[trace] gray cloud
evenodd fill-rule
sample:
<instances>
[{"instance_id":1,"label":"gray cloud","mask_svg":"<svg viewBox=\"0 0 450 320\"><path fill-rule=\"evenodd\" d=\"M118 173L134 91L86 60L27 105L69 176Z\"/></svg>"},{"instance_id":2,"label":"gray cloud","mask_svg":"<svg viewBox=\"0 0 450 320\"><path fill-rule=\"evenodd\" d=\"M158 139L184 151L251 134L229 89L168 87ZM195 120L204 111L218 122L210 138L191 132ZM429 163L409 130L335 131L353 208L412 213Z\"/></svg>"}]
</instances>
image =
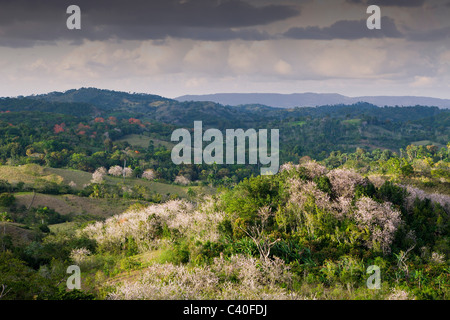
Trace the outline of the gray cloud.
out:
<instances>
[{"instance_id":1,"label":"gray cloud","mask_svg":"<svg viewBox=\"0 0 450 320\"><path fill-rule=\"evenodd\" d=\"M370 1L366 1L370 4L372 4L382 6L387 6L408 7L422 7L425 2L425 0L374 0Z\"/></svg>"},{"instance_id":2,"label":"gray cloud","mask_svg":"<svg viewBox=\"0 0 450 320\"><path fill-rule=\"evenodd\" d=\"M98 40L106 40L110 39L129 40L163 39L169 36L205 40L227 40L231 39L260 40L267 39L268 35L253 28L299 15L300 11L292 6L271 4L263 6L253 6L243 0L226 0L222 1L202 0L188 0L184 1L176 0L132 0L128 1L118 0L79 0L75 1L59 0L37 1L15 0L0 0L0 45L13 47L32 46L40 41L51 42L61 40L81 41L79 39ZM77 4L82 10L82 30L67 30L66 25L67 14L65 9L72 4Z\"/></svg>"},{"instance_id":3,"label":"gray cloud","mask_svg":"<svg viewBox=\"0 0 450 320\"><path fill-rule=\"evenodd\" d=\"M390 7L422 7L425 2L425 0L346 0L346 2L356 4L374 5Z\"/></svg>"},{"instance_id":4,"label":"gray cloud","mask_svg":"<svg viewBox=\"0 0 450 320\"><path fill-rule=\"evenodd\" d=\"M409 32L407 38L408 39L414 41L440 41L448 39L450 39L450 27L442 27L444 28L440 28L426 31L419 31Z\"/></svg>"},{"instance_id":5,"label":"gray cloud","mask_svg":"<svg viewBox=\"0 0 450 320\"><path fill-rule=\"evenodd\" d=\"M386 37L393 38L398 38L403 36L398 30L393 20L388 17L382 17L381 22L381 30L369 30L366 25L366 20L344 20L338 21L331 25L332 26L322 28L314 26L304 28L296 27L290 29L284 33L284 36L295 39L307 39L324 40L341 39L352 40L366 38L382 38Z\"/></svg>"}]
</instances>

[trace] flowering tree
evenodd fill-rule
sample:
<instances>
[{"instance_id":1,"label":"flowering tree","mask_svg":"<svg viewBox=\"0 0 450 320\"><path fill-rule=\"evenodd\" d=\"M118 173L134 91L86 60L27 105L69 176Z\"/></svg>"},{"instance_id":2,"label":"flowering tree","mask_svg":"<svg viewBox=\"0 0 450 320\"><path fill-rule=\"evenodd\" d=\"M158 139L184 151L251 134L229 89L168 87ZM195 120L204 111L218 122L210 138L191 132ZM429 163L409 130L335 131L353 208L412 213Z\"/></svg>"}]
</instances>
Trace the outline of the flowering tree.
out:
<instances>
[{"instance_id":1,"label":"flowering tree","mask_svg":"<svg viewBox=\"0 0 450 320\"><path fill-rule=\"evenodd\" d=\"M103 167L101 167L97 169L96 170L92 175L92 179L91 182L94 183L102 183L105 175L106 175L107 172L105 168Z\"/></svg>"},{"instance_id":2,"label":"flowering tree","mask_svg":"<svg viewBox=\"0 0 450 320\"><path fill-rule=\"evenodd\" d=\"M145 208L131 210L122 214L113 216L102 222L97 222L88 226L80 231L80 234L94 240L106 250L117 248L122 246L127 240L127 238L132 237L136 243L139 250L144 251L150 248L155 248L159 246L160 238L160 232L164 226L171 230L175 230L181 235L191 238L195 238L204 241L215 241L219 238L218 225L224 218L224 213L219 211L214 211L214 202L210 199L205 201L202 205L196 208L189 202L180 200L172 200L165 203L152 205Z\"/></svg>"},{"instance_id":3,"label":"flowering tree","mask_svg":"<svg viewBox=\"0 0 450 320\"><path fill-rule=\"evenodd\" d=\"M312 201L321 209L325 210L330 208L330 199L328 195L324 192L318 189L316 183L312 181L304 181L300 179L290 179L290 202L296 204L299 208L303 208L308 201Z\"/></svg>"},{"instance_id":4,"label":"flowering tree","mask_svg":"<svg viewBox=\"0 0 450 320\"><path fill-rule=\"evenodd\" d=\"M408 211L412 211L416 199L422 200L429 199L433 204L437 203L443 207L450 214L450 196L436 193L429 194L422 190L408 185L409 186L400 186L407 190L408 194L406 198L406 206Z\"/></svg>"},{"instance_id":5,"label":"flowering tree","mask_svg":"<svg viewBox=\"0 0 450 320\"><path fill-rule=\"evenodd\" d=\"M131 177L132 173L132 169L127 167L123 169L123 173L124 177Z\"/></svg>"},{"instance_id":6,"label":"flowering tree","mask_svg":"<svg viewBox=\"0 0 450 320\"><path fill-rule=\"evenodd\" d=\"M328 171L325 166L324 166L320 164L315 161L305 161L307 162L301 164L300 166L305 168L307 169L307 173L308 175L311 179L320 176L325 175Z\"/></svg>"},{"instance_id":7,"label":"flowering tree","mask_svg":"<svg viewBox=\"0 0 450 320\"><path fill-rule=\"evenodd\" d=\"M174 181L175 183L183 185L188 185L191 181L187 178L183 176L177 176Z\"/></svg>"},{"instance_id":8,"label":"flowering tree","mask_svg":"<svg viewBox=\"0 0 450 320\"><path fill-rule=\"evenodd\" d=\"M89 250L85 248L76 248L78 249L73 249L70 254L70 259L75 263L78 265L79 265L86 261L87 257L92 254L91 253L90 250Z\"/></svg>"},{"instance_id":9,"label":"flowering tree","mask_svg":"<svg viewBox=\"0 0 450 320\"><path fill-rule=\"evenodd\" d=\"M121 166L115 166L111 167L108 171L108 174L116 177L121 176L123 172L123 170Z\"/></svg>"},{"instance_id":10,"label":"flowering tree","mask_svg":"<svg viewBox=\"0 0 450 320\"><path fill-rule=\"evenodd\" d=\"M142 178L149 180L154 180L156 178L156 174L154 170L152 169L148 169L144 171L142 175Z\"/></svg>"},{"instance_id":11,"label":"flowering tree","mask_svg":"<svg viewBox=\"0 0 450 320\"><path fill-rule=\"evenodd\" d=\"M117 287L115 291L108 295L108 299L116 300L121 299L129 300L148 299L152 300L159 299L189 300L212 299L237 300L286 299L299 299L303 297L289 290L292 273L282 260L276 258L268 263L262 263L257 259L240 255L233 255L229 259L215 258L211 265L190 268L184 265L162 264L153 264L147 268L145 273L136 281L127 281Z\"/></svg>"},{"instance_id":12,"label":"flowering tree","mask_svg":"<svg viewBox=\"0 0 450 320\"><path fill-rule=\"evenodd\" d=\"M370 248L378 247L386 254L390 253L390 246L393 242L395 233L401 222L401 214L398 210L394 210L391 203L387 202L383 203L379 203L368 197L361 197L356 204L357 209L355 213L354 218L360 228L368 228L370 235L370 241L366 244Z\"/></svg>"},{"instance_id":13,"label":"flowering tree","mask_svg":"<svg viewBox=\"0 0 450 320\"><path fill-rule=\"evenodd\" d=\"M330 180L332 187L332 189L337 196L349 197L353 197L355 188L358 185L364 185L365 181L363 177L357 173L351 170L343 169L335 169L330 171L327 175Z\"/></svg>"},{"instance_id":14,"label":"flowering tree","mask_svg":"<svg viewBox=\"0 0 450 320\"><path fill-rule=\"evenodd\" d=\"M282 164L279 169L279 172L288 171L295 169L296 169L300 166L299 165L295 165L291 162L287 162L287 163Z\"/></svg>"},{"instance_id":15,"label":"flowering tree","mask_svg":"<svg viewBox=\"0 0 450 320\"><path fill-rule=\"evenodd\" d=\"M72 188L76 188L77 186L77 185L74 181L70 181L70 183L68 185Z\"/></svg>"}]
</instances>

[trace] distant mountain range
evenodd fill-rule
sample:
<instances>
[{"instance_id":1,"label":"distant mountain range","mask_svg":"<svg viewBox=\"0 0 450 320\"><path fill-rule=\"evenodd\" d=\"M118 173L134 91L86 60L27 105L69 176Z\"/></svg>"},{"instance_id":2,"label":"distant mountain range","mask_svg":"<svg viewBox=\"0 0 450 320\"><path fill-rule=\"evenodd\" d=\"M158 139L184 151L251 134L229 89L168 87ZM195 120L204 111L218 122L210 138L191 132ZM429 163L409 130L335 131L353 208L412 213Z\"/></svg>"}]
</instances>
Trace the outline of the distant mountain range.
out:
<instances>
[{"instance_id":1,"label":"distant mountain range","mask_svg":"<svg viewBox=\"0 0 450 320\"><path fill-rule=\"evenodd\" d=\"M205 127L224 128L251 128L265 126L269 123L275 124L280 121L290 121L294 118L301 122L306 118L321 118L329 116L346 119L370 119L375 118L379 121L423 121L427 118L437 118L443 123L448 122L448 116L450 105L439 104L440 108L435 104L426 101L410 100L411 103L394 103L394 105L403 105L405 108L380 108L372 102L354 102L350 98L335 94L298 94L294 95L268 94L243 95L239 94L228 94L224 97L235 98L219 102L207 101L215 99L193 96L179 100L170 99L156 95L115 91L93 88L81 88L60 92L53 92L45 94L13 98L0 98L0 112L42 112L63 114L78 117L107 117L112 116L123 119L136 118L150 120L177 126L191 126L194 121L203 121ZM294 106L304 107L288 109L290 103ZM248 100L236 99L240 96L244 96ZM373 97L378 100L383 97ZM406 110L407 106L412 106Z\"/></svg>"},{"instance_id":2,"label":"distant mountain range","mask_svg":"<svg viewBox=\"0 0 450 320\"><path fill-rule=\"evenodd\" d=\"M328 94L310 93L278 94L276 93L218 93L220 94L197 95L187 95L174 98L180 102L191 101L209 101L225 105L235 106L240 105L259 104L279 108L308 107L313 107L327 105L350 104L361 102L366 102L380 107L387 106L414 106L418 105L425 106L435 106L441 108L450 108L450 99L443 99L427 97L405 96L373 96L351 97L333 93Z\"/></svg>"}]
</instances>

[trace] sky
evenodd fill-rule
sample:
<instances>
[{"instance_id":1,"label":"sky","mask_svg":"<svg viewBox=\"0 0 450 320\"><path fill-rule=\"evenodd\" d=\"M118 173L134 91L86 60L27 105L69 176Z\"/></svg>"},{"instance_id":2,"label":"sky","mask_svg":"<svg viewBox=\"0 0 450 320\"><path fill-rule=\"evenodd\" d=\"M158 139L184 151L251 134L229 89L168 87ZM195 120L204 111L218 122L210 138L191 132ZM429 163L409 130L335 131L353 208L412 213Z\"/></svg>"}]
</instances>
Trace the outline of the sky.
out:
<instances>
[{"instance_id":1,"label":"sky","mask_svg":"<svg viewBox=\"0 0 450 320\"><path fill-rule=\"evenodd\" d=\"M425 96L450 99L450 0L200 0L48 0L44 1L0 0L0 96L18 96L89 87L122 91L155 94L171 98L187 94L238 93L337 93L349 96L402 95ZM68 5L77 5L81 10L81 30L68 30L66 22L71 15L66 12ZM366 20L371 16L367 12L368 5L378 5L381 11L381 30L368 30Z\"/></svg>"}]
</instances>

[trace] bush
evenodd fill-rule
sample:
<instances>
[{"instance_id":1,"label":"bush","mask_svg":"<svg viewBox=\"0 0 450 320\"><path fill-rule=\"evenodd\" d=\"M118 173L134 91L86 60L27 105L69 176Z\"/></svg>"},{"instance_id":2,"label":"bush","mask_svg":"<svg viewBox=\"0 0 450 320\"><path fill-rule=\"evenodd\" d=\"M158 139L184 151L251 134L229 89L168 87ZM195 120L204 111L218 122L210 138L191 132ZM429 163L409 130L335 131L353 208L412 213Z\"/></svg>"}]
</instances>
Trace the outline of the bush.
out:
<instances>
[{"instance_id":1,"label":"bush","mask_svg":"<svg viewBox=\"0 0 450 320\"><path fill-rule=\"evenodd\" d=\"M0 196L0 206L5 207L9 207L13 205L16 199L15 198L13 194L7 193L2 193Z\"/></svg>"},{"instance_id":2,"label":"bush","mask_svg":"<svg viewBox=\"0 0 450 320\"><path fill-rule=\"evenodd\" d=\"M160 257L160 263L171 263L175 265L178 265L183 264L189 262L190 256L190 254L188 246L186 243L177 243L179 244L175 244L173 248L168 249L164 251L163 252Z\"/></svg>"},{"instance_id":3,"label":"bush","mask_svg":"<svg viewBox=\"0 0 450 320\"><path fill-rule=\"evenodd\" d=\"M316 177L312 180L316 183L318 189L330 195L332 194L332 186L330 180L327 176L319 176L321 177Z\"/></svg>"},{"instance_id":4,"label":"bush","mask_svg":"<svg viewBox=\"0 0 450 320\"><path fill-rule=\"evenodd\" d=\"M70 291L66 291L65 289L59 289L57 293L49 299L56 300L95 300L95 296L94 294L79 290L75 289Z\"/></svg>"},{"instance_id":5,"label":"bush","mask_svg":"<svg viewBox=\"0 0 450 320\"><path fill-rule=\"evenodd\" d=\"M385 201L388 201L396 205L403 206L407 195L407 191L403 188L399 186L397 186L390 181L386 181L378 190L377 193L378 197Z\"/></svg>"},{"instance_id":6,"label":"bush","mask_svg":"<svg viewBox=\"0 0 450 320\"><path fill-rule=\"evenodd\" d=\"M50 229L49 229L48 225L44 224L40 224L39 227L38 227L41 232L46 233L50 233Z\"/></svg>"}]
</instances>

